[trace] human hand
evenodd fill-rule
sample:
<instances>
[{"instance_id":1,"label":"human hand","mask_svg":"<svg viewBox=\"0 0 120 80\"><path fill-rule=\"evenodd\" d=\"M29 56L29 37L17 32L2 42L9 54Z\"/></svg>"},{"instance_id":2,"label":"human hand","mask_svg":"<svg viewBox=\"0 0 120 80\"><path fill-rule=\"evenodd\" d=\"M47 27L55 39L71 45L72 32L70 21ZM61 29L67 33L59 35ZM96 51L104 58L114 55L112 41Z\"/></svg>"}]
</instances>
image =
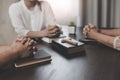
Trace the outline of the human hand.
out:
<instances>
[{"instance_id":1,"label":"human hand","mask_svg":"<svg viewBox=\"0 0 120 80\"><path fill-rule=\"evenodd\" d=\"M36 53L37 48L35 46L36 41L35 43L35 41L30 39L31 38L22 37L20 38L18 38L14 41L10 47L12 50L12 52L20 58L22 58L27 57Z\"/></svg>"},{"instance_id":2,"label":"human hand","mask_svg":"<svg viewBox=\"0 0 120 80\"><path fill-rule=\"evenodd\" d=\"M83 29L83 34L84 34L86 38L92 38L92 35L90 34L97 32L98 32L99 29L97 28L99 27L91 24L86 25Z\"/></svg>"},{"instance_id":3,"label":"human hand","mask_svg":"<svg viewBox=\"0 0 120 80\"><path fill-rule=\"evenodd\" d=\"M27 38L28 40L31 40L31 42L28 45L32 47L31 51L33 49L33 51L37 51L37 48L35 47L37 42L27 37L21 36L16 38L16 40L15 40L16 42L22 42L23 45L25 42L23 41L24 38ZM33 54L36 54L36 52L33 52ZM23 41L23 42L22 42Z\"/></svg>"},{"instance_id":4,"label":"human hand","mask_svg":"<svg viewBox=\"0 0 120 80\"><path fill-rule=\"evenodd\" d=\"M90 31L91 29L97 32L99 31L99 30L98 26L94 25L89 23L89 24L84 27L83 30L83 32L86 36L87 31Z\"/></svg>"},{"instance_id":5,"label":"human hand","mask_svg":"<svg viewBox=\"0 0 120 80\"><path fill-rule=\"evenodd\" d=\"M55 37L59 37L60 33L60 28L58 26L54 25L49 25L44 31L43 29L43 33L45 37L54 38Z\"/></svg>"}]
</instances>

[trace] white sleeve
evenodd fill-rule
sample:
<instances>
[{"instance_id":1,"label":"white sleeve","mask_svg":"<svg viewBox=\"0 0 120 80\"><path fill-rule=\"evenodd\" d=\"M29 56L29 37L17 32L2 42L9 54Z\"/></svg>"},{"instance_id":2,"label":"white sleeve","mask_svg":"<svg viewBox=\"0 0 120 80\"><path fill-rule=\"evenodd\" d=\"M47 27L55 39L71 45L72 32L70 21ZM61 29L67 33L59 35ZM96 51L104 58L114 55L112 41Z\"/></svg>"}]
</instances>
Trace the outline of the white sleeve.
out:
<instances>
[{"instance_id":1,"label":"white sleeve","mask_svg":"<svg viewBox=\"0 0 120 80\"><path fill-rule=\"evenodd\" d=\"M113 44L114 49L116 49L120 51L120 36L116 36L118 37L115 37Z\"/></svg>"},{"instance_id":2,"label":"white sleeve","mask_svg":"<svg viewBox=\"0 0 120 80\"><path fill-rule=\"evenodd\" d=\"M20 16L20 14L15 5L11 5L9 9L9 14L11 21L12 25L17 33L19 34L17 35L23 36L27 36L27 33L30 31L26 29L25 28L23 24L22 20Z\"/></svg>"},{"instance_id":3,"label":"white sleeve","mask_svg":"<svg viewBox=\"0 0 120 80\"><path fill-rule=\"evenodd\" d=\"M45 20L45 26L48 27L48 25L56 25L56 20L52 9L49 3L47 2L42 3L44 4L45 14L46 19Z\"/></svg>"}]
</instances>

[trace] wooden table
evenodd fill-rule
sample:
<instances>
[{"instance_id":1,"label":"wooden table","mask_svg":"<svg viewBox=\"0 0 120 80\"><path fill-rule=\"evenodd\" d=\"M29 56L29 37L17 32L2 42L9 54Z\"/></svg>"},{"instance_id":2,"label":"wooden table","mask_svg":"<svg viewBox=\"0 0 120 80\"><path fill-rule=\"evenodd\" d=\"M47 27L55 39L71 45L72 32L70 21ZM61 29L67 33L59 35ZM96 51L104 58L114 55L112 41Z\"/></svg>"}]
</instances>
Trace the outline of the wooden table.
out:
<instances>
[{"instance_id":1,"label":"wooden table","mask_svg":"<svg viewBox=\"0 0 120 80\"><path fill-rule=\"evenodd\" d=\"M119 52L115 50L105 46L95 45L86 45L85 47L86 55L84 56L79 56L71 58L67 58L56 52L52 50L49 44L44 43L40 43L38 47L41 49L43 49L50 53L52 56L52 61L51 63L40 65L42 64L26 67L19 69L15 69L6 71L0 74L0 80L120 80L120 52Z\"/></svg>"}]
</instances>

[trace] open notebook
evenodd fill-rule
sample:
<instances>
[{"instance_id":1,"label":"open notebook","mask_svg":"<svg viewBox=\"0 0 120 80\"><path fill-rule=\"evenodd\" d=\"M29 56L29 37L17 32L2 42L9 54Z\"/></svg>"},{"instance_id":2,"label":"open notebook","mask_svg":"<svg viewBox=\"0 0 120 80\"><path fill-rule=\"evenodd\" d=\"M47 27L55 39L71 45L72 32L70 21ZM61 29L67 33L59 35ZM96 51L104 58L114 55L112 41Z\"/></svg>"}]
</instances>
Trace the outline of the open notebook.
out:
<instances>
[{"instance_id":1,"label":"open notebook","mask_svg":"<svg viewBox=\"0 0 120 80\"><path fill-rule=\"evenodd\" d=\"M33 56L25 58L20 59L15 62L15 67L18 67L16 68L21 67L22 67L35 64L40 63L49 62L53 59L51 59L51 55L46 52L47 51L42 50L38 50L37 52L38 53Z\"/></svg>"}]
</instances>

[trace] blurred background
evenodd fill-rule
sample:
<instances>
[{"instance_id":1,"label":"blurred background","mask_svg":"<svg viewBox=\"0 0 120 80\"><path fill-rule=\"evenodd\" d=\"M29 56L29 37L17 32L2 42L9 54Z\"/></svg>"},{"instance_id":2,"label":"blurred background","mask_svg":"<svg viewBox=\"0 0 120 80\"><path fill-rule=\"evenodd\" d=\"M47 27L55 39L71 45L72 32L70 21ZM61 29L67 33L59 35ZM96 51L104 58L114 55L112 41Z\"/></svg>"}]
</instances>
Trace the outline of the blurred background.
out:
<instances>
[{"instance_id":1,"label":"blurred background","mask_svg":"<svg viewBox=\"0 0 120 80\"><path fill-rule=\"evenodd\" d=\"M69 25L69 24L71 21L75 23L77 27L82 27L87 24L90 23L95 24L101 27L108 28L120 28L120 4L120 0L47 0L50 4L52 8L58 23L58 24L65 25ZM0 0L0 44L9 44L14 40L17 35L11 25L11 24L8 13L9 6L13 3L19 1L17 0Z\"/></svg>"}]
</instances>

